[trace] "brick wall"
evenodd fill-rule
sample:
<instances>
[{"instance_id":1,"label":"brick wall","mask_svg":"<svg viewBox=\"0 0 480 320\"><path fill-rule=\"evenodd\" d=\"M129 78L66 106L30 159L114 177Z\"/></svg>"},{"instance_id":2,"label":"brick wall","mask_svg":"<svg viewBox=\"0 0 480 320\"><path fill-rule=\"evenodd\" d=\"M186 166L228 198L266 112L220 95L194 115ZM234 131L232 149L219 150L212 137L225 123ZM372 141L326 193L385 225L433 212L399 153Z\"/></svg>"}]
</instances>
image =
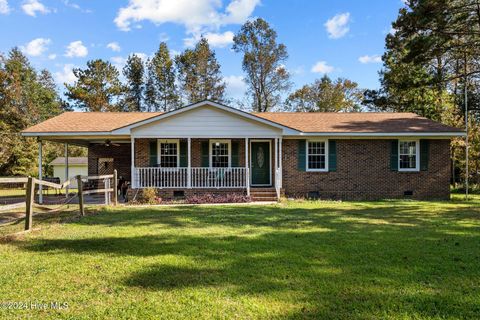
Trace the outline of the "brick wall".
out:
<instances>
[{"instance_id":1,"label":"brick wall","mask_svg":"<svg viewBox=\"0 0 480 320\"><path fill-rule=\"evenodd\" d=\"M127 144L120 144L120 146L111 146L107 147L103 145L90 144L88 148L88 175L98 175L98 158L114 158L113 167L115 169L117 169L118 177L123 176L126 180L130 181L131 163L131 146L128 142Z\"/></svg>"},{"instance_id":2,"label":"brick wall","mask_svg":"<svg viewBox=\"0 0 480 320\"><path fill-rule=\"evenodd\" d=\"M450 153L450 140L430 140L429 166L428 171L412 172L399 172L391 171L389 167L390 157L390 140L337 140L337 172L306 172L298 170L297 162L298 140L283 139L283 188L287 196L302 197L311 191L318 191L321 198L346 199L361 199L404 198L404 191L413 191L413 199L448 199L450 194L449 187L450 169L449 165Z\"/></svg>"}]
</instances>

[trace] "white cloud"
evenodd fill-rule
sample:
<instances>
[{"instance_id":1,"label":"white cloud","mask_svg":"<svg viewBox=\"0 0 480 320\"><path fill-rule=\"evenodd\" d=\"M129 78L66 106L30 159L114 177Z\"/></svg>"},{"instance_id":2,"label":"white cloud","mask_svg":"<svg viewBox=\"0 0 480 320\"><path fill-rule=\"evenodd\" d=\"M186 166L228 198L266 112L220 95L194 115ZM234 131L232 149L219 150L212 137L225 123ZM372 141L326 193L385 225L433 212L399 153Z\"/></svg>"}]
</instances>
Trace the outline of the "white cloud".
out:
<instances>
[{"instance_id":1,"label":"white cloud","mask_svg":"<svg viewBox=\"0 0 480 320\"><path fill-rule=\"evenodd\" d=\"M118 28L125 31L130 30L132 23L137 23L144 20L147 20L158 25L169 22L184 25L187 29L189 33L201 33L201 31L216 29L223 25L230 24L242 24L250 15L261 0L232 0L222 13L221 9L222 3L218 0L178 0L174 1L168 0L130 0L127 6L119 9L118 13L114 21Z\"/></svg>"},{"instance_id":2,"label":"white cloud","mask_svg":"<svg viewBox=\"0 0 480 320\"><path fill-rule=\"evenodd\" d=\"M113 63L117 65L121 65L125 64L126 60L126 59L120 56L115 56L110 59Z\"/></svg>"},{"instance_id":3,"label":"white cloud","mask_svg":"<svg viewBox=\"0 0 480 320\"><path fill-rule=\"evenodd\" d=\"M6 0L0 0L0 14L9 14L10 12L10 8L8 4L8 1Z\"/></svg>"},{"instance_id":4,"label":"white cloud","mask_svg":"<svg viewBox=\"0 0 480 320\"><path fill-rule=\"evenodd\" d=\"M90 13L93 12L89 9L84 9L79 5L68 0L64 0L63 2L65 6L72 8L79 11L83 13Z\"/></svg>"},{"instance_id":5,"label":"white cloud","mask_svg":"<svg viewBox=\"0 0 480 320\"><path fill-rule=\"evenodd\" d=\"M358 58L359 62L364 63L362 64L375 63L380 63L382 62L381 57L380 55L374 55L368 56L370 55L365 55Z\"/></svg>"},{"instance_id":6,"label":"white cloud","mask_svg":"<svg viewBox=\"0 0 480 320\"><path fill-rule=\"evenodd\" d=\"M87 56L88 52L88 48L83 45L82 41L75 41L70 43L67 47L67 52L66 50L65 56L70 57L83 57Z\"/></svg>"},{"instance_id":7,"label":"white cloud","mask_svg":"<svg viewBox=\"0 0 480 320\"><path fill-rule=\"evenodd\" d=\"M77 78L75 76L73 72L74 65L72 64L65 64L62 69L62 71L57 72L56 71L54 75L56 80L59 84L63 85L64 83L71 84L75 82Z\"/></svg>"},{"instance_id":8,"label":"white cloud","mask_svg":"<svg viewBox=\"0 0 480 320\"><path fill-rule=\"evenodd\" d=\"M204 36L212 47L217 47L222 48L227 46L233 42L234 33L230 31L227 31L223 33L208 33L204 34Z\"/></svg>"},{"instance_id":9,"label":"white cloud","mask_svg":"<svg viewBox=\"0 0 480 320\"><path fill-rule=\"evenodd\" d=\"M26 46L21 46L21 50L26 54L30 56L39 56L43 54L46 50L48 50L47 46L51 43L51 39L42 38L38 38L33 40L26 44Z\"/></svg>"},{"instance_id":10,"label":"white cloud","mask_svg":"<svg viewBox=\"0 0 480 320\"><path fill-rule=\"evenodd\" d=\"M232 75L230 76L224 77L224 79L226 83L226 93L228 97L239 99L243 97L244 97L247 87L246 82L245 84L243 76L238 76Z\"/></svg>"},{"instance_id":11,"label":"white cloud","mask_svg":"<svg viewBox=\"0 0 480 320\"><path fill-rule=\"evenodd\" d=\"M107 48L111 49L113 51L117 52L121 51L121 49L120 45L116 42L112 42L107 44Z\"/></svg>"},{"instance_id":12,"label":"white cloud","mask_svg":"<svg viewBox=\"0 0 480 320\"><path fill-rule=\"evenodd\" d=\"M330 73L334 71L334 67L328 65L326 61L319 61L311 68L311 72L325 74Z\"/></svg>"},{"instance_id":13,"label":"white cloud","mask_svg":"<svg viewBox=\"0 0 480 320\"><path fill-rule=\"evenodd\" d=\"M27 0L23 2L25 3L21 6L25 14L35 17L37 13L46 14L50 12L51 11L40 2L41 1L35 0Z\"/></svg>"},{"instance_id":14,"label":"white cloud","mask_svg":"<svg viewBox=\"0 0 480 320\"><path fill-rule=\"evenodd\" d=\"M350 13L346 13L338 14L333 17L327 21L324 25L329 35L329 38L336 39L340 38L344 36L348 33L349 29L348 22L349 24L350 18Z\"/></svg>"},{"instance_id":15,"label":"white cloud","mask_svg":"<svg viewBox=\"0 0 480 320\"><path fill-rule=\"evenodd\" d=\"M56 59L57 55L55 54L49 54L48 57L48 59L52 60Z\"/></svg>"},{"instance_id":16,"label":"white cloud","mask_svg":"<svg viewBox=\"0 0 480 320\"><path fill-rule=\"evenodd\" d=\"M145 61L150 57L146 54L141 52L136 52L131 54L134 54L140 58L141 58L143 62L147 62Z\"/></svg>"},{"instance_id":17,"label":"white cloud","mask_svg":"<svg viewBox=\"0 0 480 320\"><path fill-rule=\"evenodd\" d=\"M209 32L204 34L195 34L191 37L185 38L184 41L184 45L187 47L194 47L197 42L199 41L202 36L207 39L210 46L212 47L223 48L234 42L233 41L234 34L230 31L227 31L223 33L213 33Z\"/></svg>"}]
</instances>

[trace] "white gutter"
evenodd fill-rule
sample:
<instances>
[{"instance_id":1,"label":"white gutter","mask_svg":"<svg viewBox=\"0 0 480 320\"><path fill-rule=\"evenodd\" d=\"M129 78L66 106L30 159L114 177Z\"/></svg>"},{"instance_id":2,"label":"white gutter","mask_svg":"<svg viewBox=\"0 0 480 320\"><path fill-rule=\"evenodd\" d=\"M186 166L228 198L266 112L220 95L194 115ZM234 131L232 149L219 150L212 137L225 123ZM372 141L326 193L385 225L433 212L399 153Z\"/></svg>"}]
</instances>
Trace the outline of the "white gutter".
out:
<instances>
[{"instance_id":1,"label":"white gutter","mask_svg":"<svg viewBox=\"0 0 480 320\"><path fill-rule=\"evenodd\" d=\"M349 137L394 137L399 136L410 137L414 136L415 137L463 137L466 135L465 132L396 132L392 133L378 132L360 132L356 133L346 132L318 132L320 133L312 132L302 132L297 135L286 135L291 137L300 136L325 136L332 137L330 136Z\"/></svg>"}]
</instances>

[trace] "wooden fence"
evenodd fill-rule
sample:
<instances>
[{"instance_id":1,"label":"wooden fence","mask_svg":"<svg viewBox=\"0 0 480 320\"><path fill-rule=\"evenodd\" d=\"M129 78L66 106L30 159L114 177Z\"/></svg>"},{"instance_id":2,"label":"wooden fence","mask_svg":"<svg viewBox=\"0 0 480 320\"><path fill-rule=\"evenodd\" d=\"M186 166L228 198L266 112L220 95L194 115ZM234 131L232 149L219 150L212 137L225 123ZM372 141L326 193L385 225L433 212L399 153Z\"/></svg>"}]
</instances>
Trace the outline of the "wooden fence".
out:
<instances>
[{"instance_id":1,"label":"wooden fence","mask_svg":"<svg viewBox=\"0 0 480 320\"><path fill-rule=\"evenodd\" d=\"M44 209L51 209L49 207L34 203L35 191L35 185L48 187L56 189L63 189L70 185L75 179L77 182L77 194L79 201L79 211L81 216L85 216L84 201L84 195L99 193L108 193L112 192L113 196L113 205L118 205L117 190L117 172L115 169L113 175L87 176L77 176L60 184L49 181L37 179L33 177L14 177L0 178L0 184L25 184L25 201L17 203L5 205L0 205L0 213L13 210L14 209L25 207L25 230L29 232L32 228L33 207L36 207ZM83 180L99 180L101 179L108 179L107 182L102 188L83 190ZM113 179L113 186L110 186L109 179ZM107 200L105 204L109 204Z\"/></svg>"}]
</instances>

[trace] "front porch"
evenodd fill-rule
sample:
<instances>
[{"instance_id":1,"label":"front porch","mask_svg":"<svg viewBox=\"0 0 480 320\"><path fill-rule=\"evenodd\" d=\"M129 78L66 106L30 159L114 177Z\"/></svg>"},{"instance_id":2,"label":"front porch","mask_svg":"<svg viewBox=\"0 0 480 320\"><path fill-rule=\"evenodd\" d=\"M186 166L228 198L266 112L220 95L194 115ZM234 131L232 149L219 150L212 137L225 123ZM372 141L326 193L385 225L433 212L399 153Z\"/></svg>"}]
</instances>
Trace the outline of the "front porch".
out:
<instances>
[{"instance_id":1,"label":"front porch","mask_svg":"<svg viewBox=\"0 0 480 320\"><path fill-rule=\"evenodd\" d=\"M171 193L169 189L173 189L190 193L195 191L208 192L208 188L212 193L220 191L243 192L250 196L251 188L260 187L274 189L278 198L280 194L282 177L281 176L281 138L211 138L159 138L131 138L131 189L156 188Z\"/></svg>"}]
</instances>

